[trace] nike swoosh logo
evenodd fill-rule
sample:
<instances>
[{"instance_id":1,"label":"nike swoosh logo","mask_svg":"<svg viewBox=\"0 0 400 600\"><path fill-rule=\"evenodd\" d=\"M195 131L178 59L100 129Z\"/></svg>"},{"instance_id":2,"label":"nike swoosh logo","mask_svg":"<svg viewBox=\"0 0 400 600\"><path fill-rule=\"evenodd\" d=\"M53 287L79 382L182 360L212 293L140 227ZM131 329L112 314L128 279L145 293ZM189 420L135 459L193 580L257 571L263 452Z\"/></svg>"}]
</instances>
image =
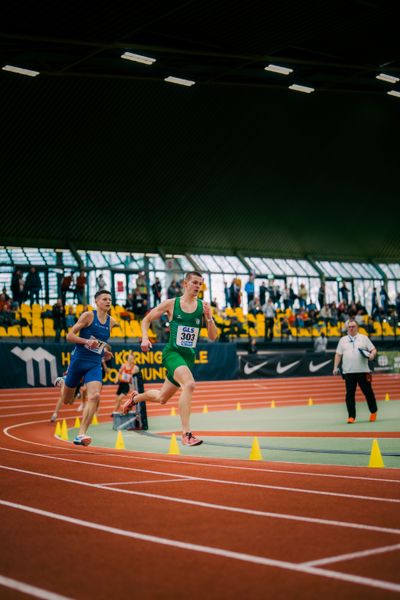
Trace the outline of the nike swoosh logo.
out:
<instances>
[{"instance_id":1,"label":"nike swoosh logo","mask_svg":"<svg viewBox=\"0 0 400 600\"><path fill-rule=\"evenodd\" d=\"M294 366L301 362L302 361L298 360L282 367L280 361L278 362L277 367L276 369L278 374L283 374Z\"/></svg>"},{"instance_id":2,"label":"nike swoosh logo","mask_svg":"<svg viewBox=\"0 0 400 600\"><path fill-rule=\"evenodd\" d=\"M314 365L312 360L310 363L309 366L310 373L311 372L313 373L319 370L324 366L330 363L332 359L330 359L326 361L317 365Z\"/></svg>"},{"instance_id":3,"label":"nike swoosh logo","mask_svg":"<svg viewBox=\"0 0 400 600\"><path fill-rule=\"evenodd\" d=\"M246 362L245 366L244 367L244 373L247 375L249 375L258 370L262 367L268 363L268 359L267 361L261 363L253 366Z\"/></svg>"}]
</instances>

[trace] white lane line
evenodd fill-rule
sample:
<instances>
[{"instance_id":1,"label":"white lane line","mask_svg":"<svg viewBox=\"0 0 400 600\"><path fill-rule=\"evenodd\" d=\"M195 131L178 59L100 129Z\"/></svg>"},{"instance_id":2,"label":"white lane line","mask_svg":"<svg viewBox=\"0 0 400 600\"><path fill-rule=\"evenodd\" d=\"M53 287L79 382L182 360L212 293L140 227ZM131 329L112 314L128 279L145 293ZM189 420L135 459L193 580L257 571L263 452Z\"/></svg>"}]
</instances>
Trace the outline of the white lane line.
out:
<instances>
[{"instance_id":1,"label":"white lane line","mask_svg":"<svg viewBox=\"0 0 400 600\"><path fill-rule=\"evenodd\" d=\"M396 503L400 503L400 499L394 498L387 498L361 495L317 490L268 484L261 484L249 482L241 482L230 480L218 479L194 476L191 476L193 480L223 485L263 489L267 489L275 491L281 491L326 496L369 501L377 502ZM141 469L136 467L112 466L93 462L63 458L51 457L51 460L58 460L66 462L72 462L81 464L85 464L102 468L111 468L136 472L166 476L185 477L176 474L172 474L168 472L145 469Z\"/></svg>"},{"instance_id":2,"label":"white lane line","mask_svg":"<svg viewBox=\"0 0 400 600\"><path fill-rule=\"evenodd\" d=\"M193 462L181 460L175 460L156 458L150 458L135 455L133 460L168 463L176 465L203 466L208 468L213 467L219 469L243 470L249 472L253 471L260 472L299 475L321 477L326 477L372 481L377 482L400 483L400 480L396 480L370 477L352 476L301 472L284 470L251 467L247 467L197 462L195 459ZM4 447L0 447L3 451L40 457L48 459L61 460L68 462L83 462L67 458L58 457L51 455L12 449ZM121 459L133 459L132 455L126 455L95 452L85 449L84 454L92 456L109 457ZM116 465L105 465L101 464L100 466L110 468L130 470L135 469L132 467L124 467ZM48 447L54 449L53 445L32 442L32 444ZM22 441L5 430L4 431L8 436L19 441ZM143 470L143 472L150 472L158 474L165 474L164 472ZM87 464L96 466L99 463L87 462ZM17 426L11 426L6 429L10 429ZM69 445L64 450L69 451ZM173 476L180 476L174 473Z\"/></svg>"},{"instance_id":3,"label":"white lane line","mask_svg":"<svg viewBox=\"0 0 400 600\"><path fill-rule=\"evenodd\" d=\"M400 535L400 529L360 524L355 523L285 514L276 513L251 509L221 505L206 502L167 496L159 494L149 493L110 487L103 487L98 484L94 484L83 481L16 468L0 465L0 468L33 476L46 478L91 488L100 489L104 491L110 491L118 493L122 493L170 502L192 506L198 506L211 509L263 517L273 518L294 521L340 527Z\"/></svg>"},{"instance_id":4,"label":"white lane line","mask_svg":"<svg viewBox=\"0 0 400 600\"><path fill-rule=\"evenodd\" d=\"M103 487L111 486L132 485L137 485L151 483L159 483L180 482L192 480L191 476L186 478L172 479L160 479L135 481L102 483L96 485Z\"/></svg>"},{"instance_id":5,"label":"white lane line","mask_svg":"<svg viewBox=\"0 0 400 600\"><path fill-rule=\"evenodd\" d=\"M29 506L0 500L0 504L15 509L28 512L42 516L95 530L142 541L192 551L255 564L322 577L375 588L400 592L400 585L395 583L356 575L337 572L273 559L260 556L226 550L222 548L184 542L163 537L155 536L108 526L98 523L70 517L57 513L46 511Z\"/></svg>"},{"instance_id":6,"label":"white lane line","mask_svg":"<svg viewBox=\"0 0 400 600\"><path fill-rule=\"evenodd\" d=\"M13 579L0 575L0 585L4 586L35 597L47 600L72 600L69 598L50 591Z\"/></svg>"},{"instance_id":7,"label":"white lane line","mask_svg":"<svg viewBox=\"0 0 400 600\"><path fill-rule=\"evenodd\" d=\"M400 549L400 544L396 544L392 545L378 548L361 551L339 555L334 556L301 563L302 565L309 566L323 565L338 562L350 560L363 557L367 557L373 555L394 551Z\"/></svg>"}]
</instances>

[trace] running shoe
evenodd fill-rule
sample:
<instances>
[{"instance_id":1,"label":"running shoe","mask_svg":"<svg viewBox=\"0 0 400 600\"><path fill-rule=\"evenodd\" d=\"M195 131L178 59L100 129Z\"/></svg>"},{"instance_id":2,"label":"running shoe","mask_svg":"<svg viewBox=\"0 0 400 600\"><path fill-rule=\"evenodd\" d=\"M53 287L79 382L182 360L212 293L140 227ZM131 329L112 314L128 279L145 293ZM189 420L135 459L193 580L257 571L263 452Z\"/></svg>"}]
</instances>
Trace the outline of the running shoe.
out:
<instances>
[{"instance_id":1,"label":"running shoe","mask_svg":"<svg viewBox=\"0 0 400 600\"><path fill-rule=\"evenodd\" d=\"M56 412L55 411L51 417L50 422L55 422L57 420L57 416L58 416Z\"/></svg>"},{"instance_id":2,"label":"running shoe","mask_svg":"<svg viewBox=\"0 0 400 600\"><path fill-rule=\"evenodd\" d=\"M371 413L369 419L370 422L375 422L377 418L377 412L373 413Z\"/></svg>"},{"instance_id":3,"label":"running shoe","mask_svg":"<svg viewBox=\"0 0 400 600\"><path fill-rule=\"evenodd\" d=\"M60 376L56 378L53 385L56 387L60 387L62 383L63 381L64 383L64 377Z\"/></svg>"},{"instance_id":4,"label":"running shoe","mask_svg":"<svg viewBox=\"0 0 400 600\"><path fill-rule=\"evenodd\" d=\"M348 425L349 424L352 424L356 422L356 419L352 417L349 417L347 420Z\"/></svg>"},{"instance_id":5,"label":"running shoe","mask_svg":"<svg viewBox=\"0 0 400 600\"><path fill-rule=\"evenodd\" d=\"M88 446L92 442L92 438L91 437L84 434L79 434L81 435L78 435L74 438L73 443L76 445Z\"/></svg>"},{"instance_id":6,"label":"running shoe","mask_svg":"<svg viewBox=\"0 0 400 600\"><path fill-rule=\"evenodd\" d=\"M132 393L130 398L123 404L122 411L123 414L126 415L136 403L134 399L138 393L135 389Z\"/></svg>"},{"instance_id":7,"label":"running shoe","mask_svg":"<svg viewBox=\"0 0 400 600\"><path fill-rule=\"evenodd\" d=\"M192 446L199 445L203 443L203 440L195 436L190 432L186 432L182 437L182 444L185 445Z\"/></svg>"}]
</instances>

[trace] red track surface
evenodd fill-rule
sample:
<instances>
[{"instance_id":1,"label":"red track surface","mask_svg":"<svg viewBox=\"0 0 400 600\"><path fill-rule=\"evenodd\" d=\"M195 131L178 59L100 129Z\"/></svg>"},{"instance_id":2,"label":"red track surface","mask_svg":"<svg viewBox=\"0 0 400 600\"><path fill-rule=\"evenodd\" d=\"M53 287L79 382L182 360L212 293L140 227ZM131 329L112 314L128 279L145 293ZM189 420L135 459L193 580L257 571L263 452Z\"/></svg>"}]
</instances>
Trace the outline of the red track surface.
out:
<instances>
[{"instance_id":1,"label":"red track surface","mask_svg":"<svg viewBox=\"0 0 400 600\"><path fill-rule=\"evenodd\" d=\"M389 598L400 592L399 558L400 554L400 470L299 465L196 458L194 447L192 457L141 454L94 448L80 448L54 438L54 426L48 422L59 390L52 389L0 390L1 441L1 522L3 555L0 576L2 598L20 598L23 591L48 598L43 590L71 598L107 598L139 595L143 598L283 598ZM247 407L264 405L274 399L277 404L306 402L310 396L319 402L343 401L343 380L319 377L314 379L261 380L199 383L195 393L194 410L200 410L206 402L210 410L233 409L238 401ZM400 376L375 376L374 387L378 397L400 397ZM102 414L109 414L116 388L105 388L102 400ZM149 415L169 412L170 407L148 407ZM76 417L76 407L64 409L61 417Z\"/></svg>"}]
</instances>

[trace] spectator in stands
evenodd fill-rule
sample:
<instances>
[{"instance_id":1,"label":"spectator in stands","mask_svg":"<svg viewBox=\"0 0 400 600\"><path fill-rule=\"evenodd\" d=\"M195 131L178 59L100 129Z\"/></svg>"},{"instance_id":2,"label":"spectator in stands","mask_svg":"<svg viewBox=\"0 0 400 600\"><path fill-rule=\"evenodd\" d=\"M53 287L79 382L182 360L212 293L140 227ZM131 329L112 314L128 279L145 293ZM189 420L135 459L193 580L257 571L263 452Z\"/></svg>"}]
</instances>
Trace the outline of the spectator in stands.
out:
<instances>
[{"instance_id":1,"label":"spectator in stands","mask_svg":"<svg viewBox=\"0 0 400 600\"><path fill-rule=\"evenodd\" d=\"M255 316L258 314L263 314L263 312L261 304L258 297L256 295L250 302L248 305L248 313L252 314Z\"/></svg>"},{"instance_id":2,"label":"spectator in stands","mask_svg":"<svg viewBox=\"0 0 400 600\"><path fill-rule=\"evenodd\" d=\"M168 317L166 315L162 315L159 319L154 319L152 322L152 330L156 337L156 341L160 343L167 343L169 339L170 330Z\"/></svg>"},{"instance_id":3,"label":"spectator in stands","mask_svg":"<svg viewBox=\"0 0 400 600\"><path fill-rule=\"evenodd\" d=\"M342 322L344 322L348 320L348 306L346 302L342 301L341 301L337 307L338 315L338 320Z\"/></svg>"},{"instance_id":4,"label":"spectator in stands","mask_svg":"<svg viewBox=\"0 0 400 600\"><path fill-rule=\"evenodd\" d=\"M294 291L292 285L293 284L289 284L289 308L293 308L294 303L297 298L297 296Z\"/></svg>"},{"instance_id":5,"label":"spectator in stands","mask_svg":"<svg viewBox=\"0 0 400 600\"><path fill-rule=\"evenodd\" d=\"M306 287L304 283L300 283L300 285L297 294L299 301L300 308L305 307L307 303L308 292Z\"/></svg>"},{"instance_id":6,"label":"spectator in stands","mask_svg":"<svg viewBox=\"0 0 400 600\"><path fill-rule=\"evenodd\" d=\"M264 306L266 302L266 298L267 288L264 281L263 280L259 288L259 298L261 307L263 307Z\"/></svg>"},{"instance_id":7,"label":"spectator in stands","mask_svg":"<svg viewBox=\"0 0 400 600\"><path fill-rule=\"evenodd\" d=\"M289 307L290 309L290 295L289 288L287 284L285 284L283 289L281 298L283 303L283 305L285 312Z\"/></svg>"},{"instance_id":8,"label":"spectator in stands","mask_svg":"<svg viewBox=\"0 0 400 600\"><path fill-rule=\"evenodd\" d=\"M274 307L273 302L270 297L265 305L264 304L263 310L265 317L265 330L264 337L265 341L272 341L274 334L274 320L276 315L276 311Z\"/></svg>"},{"instance_id":9,"label":"spectator in stands","mask_svg":"<svg viewBox=\"0 0 400 600\"><path fill-rule=\"evenodd\" d=\"M69 273L64 275L61 281L60 290L61 288L61 297L62 303L65 307L66 301L66 296L68 292L72 292L73 294L73 273L71 272Z\"/></svg>"},{"instance_id":10,"label":"spectator in stands","mask_svg":"<svg viewBox=\"0 0 400 600\"><path fill-rule=\"evenodd\" d=\"M255 276L254 274L250 274L249 279L246 283L244 288L247 295L247 299L248 305L254 299L255 291L255 287L254 282Z\"/></svg>"},{"instance_id":11,"label":"spectator in stands","mask_svg":"<svg viewBox=\"0 0 400 600\"><path fill-rule=\"evenodd\" d=\"M229 289L230 293L230 305L233 309L239 307L240 305L240 288L237 282L237 278L233 278L232 282Z\"/></svg>"},{"instance_id":12,"label":"spectator in stands","mask_svg":"<svg viewBox=\"0 0 400 600\"><path fill-rule=\"evenodd\" d=\"M371 316L372 316L374 320L379 314L379 308L378 297L376 287L373 288L371 303Z\"/></svg>"},{"instance_id":13,"label":"spectator in stands","mask_svg":"<svg viewBox=\"0 0 400 600\"><path fill-rule=\"evenodd\" d=\"M331 324L334 326L336 326L338 322L338 311L337 307L336 302L332 302L330 305L331 317Z\"/></svg>"},{"instance_id":14,"label":"spectator in stands","mask_svg":"<svg viewBox=\"0 0 400 600\"><path fill-rule=\"evenodd\" d=\"M170 299L174 298L179 296L179 289L177 285L177 282L173 279L167 289L167 298Z\"/></svg>"},{"instance_id":15,"label":"spectator in stands","mask_svg":"<svg viewBox=\"0 0 400 600\"><path fill-rule=\"evenodd\" d=\"M148 309L147 302L147 295L141 293L140 288L137 287L134 291L132 295L133 313L134 311L135 316L140 322L143 317Z\"/></svg>"},{"instance_id":16,"label":"spectator in stands","mask_svg":"<svg viewBox=\"0 0 400 600\"><path fill-rule=\"evenodd\" d=\"M328 341L326 336L324 332L321 332L319 336L315 339L314 344L314 352L325 353L327 348L327 343Z\"/></svg>"},{"instance_id":17,"label":"spectator in stands","mask_svg":"<svg viewBox=\"0 0 400 600\"><path fill-rule=\"evenodd\" d=\"M207 289L207 286L204 280L199 291L199 293L198 298L202 300L204 299L204 294Z\"/></svg>"},{"instance_id":18,"label":"spectator in stands","mask_svg":"<svg viewBox=\"0 0 400 600\"><path fill-rule=\"evenodd\" d=\"M349 294L350 290L348 289L345 281L343 281L342 286L339 288L340 296L341 301L345 302L348 306L349 302Z\"/></svg>"},{"instance_id":19,"label":"spectator in stands","mask_svg":"<svg viewBox=\"0 0 400 600\"><path fill-rule=\"evenodd\" d=\"M229 305L230 304L229 299L229 290L228 283L224 280L223 284L224 286L224 296L225 304L224 308L227 308Z\"/></svg>"},{"instance_id":20,"label":"spectator in stands","mask_svg":"<svg viewBox=\"0 0 400 600\"><path fill-rule=\"evenodd\" d=\"M399 291L396 295L395 305L396 307L396 312L399 318L400 318L400 293Z\"/></svg>"},{"instance_id":21,"label":"spectator in stands","mask_svg":"<svg viewBox=\"0 0 400 600\"><path fill-rule=\"evenodd\" d=\"M133 293L128 293L126 303L123 305L126 310L127 311L131 313L132 313L132 317L133 319L134 308L134 304Z\"/></svg>"},{"instance_id":22,"label":"spectator in stands","mask_svg":"<svg viewBox=\"0 0 400 600\"><path fill-rule=\"evenodd\" d=\"M281 336L288 336L290 340L292 337L292 333L289 320L287 317L284 317L281 321Z\"/></svg>"},{"instance_id":23,"label":"spectator in stands","mask_svg":"<svg viewBox=\"0 0 400 600\"><path fill-rule=\"evenodd\" d=\"M55 342L58 343L60 342L61 332L63 329L66 330L65 309L61 298L58 298L56 302L52 308L52 316L54 324L55 334Z\"/></svg>"},{"instance_id":24,"label":"spectator in stands","mask_svg":"<svg viewBox=\"0 0 400 600\"><path fill-rule=\"evenodd\" d=\"M66 329L68 330L76 323L78 319L74 313L74 308L71 306L69 306L67 312L66 310L65 321Z\"/></svg>"},{"instance_id":25,"label":"spectator in stands","mask_svg":"<svg viewBox=\"0 0 400 600\"><path fill-rule=\"evenodd\" d=\"M385 288L384 284L382 284L380 290L380 301L382 312L382 314L386 316L388 313L388 298L389 300L388 294Z\"/></svg>"},{"instance_id":26,"label":"spectator in stands","mask_svg":"<svg viewBox=\"0 0 400 600\"><path fill-rule=\"evenodd\" d=\"M107 283L103 275L103 273L100 273L96 278L97 288L98 286L98 291L102 291L106 289L108 287L107 284Z\"/></svg>"},{"instance_id":27,"label":"spectator in stands","mask_svg":"<svg viewBox=\"0 0 400 600\"><path fill-rule=\"evenodd\" d=\"M247 349L248 354L255 354L259 351L258 350L255 337L252 337L249 342Z\"/></svg>"},{"instance_id":28,"label":"spectator in stands","mask_svg":"<svg viewBox=\"0 0 400 600\"><path fill-rule=\"evenodd\" d=\"M136 288L138 288L140 292L140 293L144 299L148 300L148 289L146 277L144 271L140 271L138 275L136 282Z\"/></svg>"},{"instance_id":29,"label":"spectator in stands","mask_svg":"<svg viewBox=\"0 0 400 600\"><path fill-rule=\"evenodd\" d=\"M322 320L325 326L329 324L329 325L333 325L332 312L332 311L330 307L327 303L325 303L319 312L319 319Z\"/></svg>"},{"instance_id":30,"label":"spectator in stands","mask_svg":"<svg viewBox=\"0 0 400 600\"><path fill-rule=\"evenodd\" d=\"M40 301L39 295L40 297L40 291L42 288L42 283L39 274L36 270L37 267L31 266L30 270L26 277L25 282L25 289L28 295L30 302L31 307L35 301L38 305Z\"/></svg>"},{"instance_id":31,"label":"spectator in stands","mask_svg":"<svg viewBox=\"0 0 400 600\"><path fill-rule=\"evenodd\" d=\"M153 295L153 306L157 306L161 301L162 287L159 277L156 277L154 282L151 287Z\"/></svg>"},{"instance_id":32,"label":"spectator in stands","mask_svg":"<svg viewBox=\"0 0 400 600\"><path fill-rule=\"evenodd\" d=\"M24 283L23 274L20 269L15 269L12 275L11 286L11 290L13 302L17 302L19 306L23 302L24 298Z\"/></svg>"},{"instance_id":33,"label":"spectator in stands","mask_svg":"<svg viewBox=\"0 0 400 600\"><path fill-rule=\"evenodd\" d=\"M84 304L86 301L86 296L85 292L86 288L87 278L84 270L81 270L76 280L75 289L76 296L76 300L78 304Z\"/></svg>"},{"instance_id":34,"label":"spectator in stands","mask_svg":"<svg viewBox=\"0 0 400 600\"><path fill-rule=\"evenodd\" d=\"M9 300L4 293L1 293L0 296L0 312L2 311L4 306L5 306L10 309L11 309L11 304Z\"/></svg>"},{"instance_id":35,"label":"spectator in stands","mask_svg":"<svg viewBox=\"0 0 400 600\"><path fill-rule=\"evenodd\" d=\"M319 308L322 309L322 308L326 303L326 297L325 282L321 281L321 283L318 290L318 298Z\"/></svg>"}]
</instances>

